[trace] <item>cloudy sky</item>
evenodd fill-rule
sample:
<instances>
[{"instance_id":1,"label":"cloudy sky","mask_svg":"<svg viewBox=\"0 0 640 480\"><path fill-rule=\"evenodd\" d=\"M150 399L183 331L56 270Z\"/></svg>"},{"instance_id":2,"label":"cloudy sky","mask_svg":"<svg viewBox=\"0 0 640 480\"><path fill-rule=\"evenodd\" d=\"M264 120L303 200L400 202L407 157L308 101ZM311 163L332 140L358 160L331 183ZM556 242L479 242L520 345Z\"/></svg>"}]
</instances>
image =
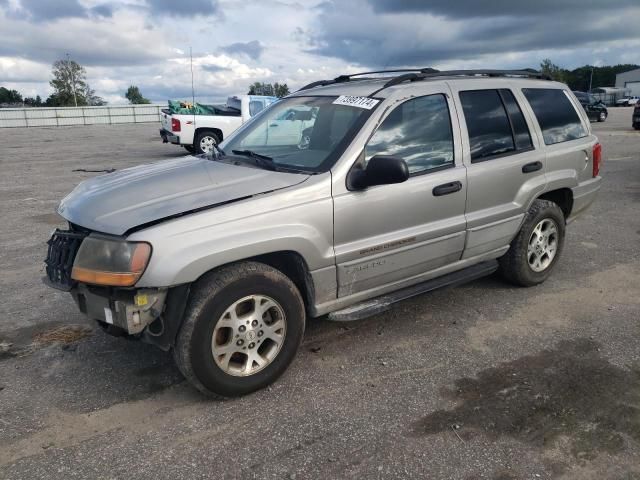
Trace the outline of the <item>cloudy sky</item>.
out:
<instances>
[{"instance_id":1,"label":"cloudy sky","mask_svg":"<svg viewBox=\"0 0 640 480\"><path fill-rule=\"evenodd\" d=\"M189 46L193 49L194 74L197 98L207 101L221 99L230 94L244 93L252 81L285 82L294 88L318 79L334 77L341 73L386 67L427 66L438 68L537 68L543 57L569 69L586 64L640 63L640 0L631 0L271 0L0 0L0 86L17 89L26 96L48 96L51 63L67 54L86 67L90 85L110 103L125 103L123 95L130 84L138 85L144 95L155 101L190 97Z\"/></svg>"}]
</instances>

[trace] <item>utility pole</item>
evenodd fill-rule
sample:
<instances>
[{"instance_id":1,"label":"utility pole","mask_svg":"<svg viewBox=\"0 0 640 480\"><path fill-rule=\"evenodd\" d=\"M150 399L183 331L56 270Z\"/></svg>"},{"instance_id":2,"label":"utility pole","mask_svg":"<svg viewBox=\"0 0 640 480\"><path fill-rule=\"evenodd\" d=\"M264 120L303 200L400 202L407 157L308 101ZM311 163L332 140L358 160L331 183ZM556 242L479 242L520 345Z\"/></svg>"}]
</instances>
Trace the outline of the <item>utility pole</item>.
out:
<instances>
[{"instance_id":1,"label":"utility pole","mask_svg":"<svg viewBox=\"0 0 640 480\"><path fill-rule=\"evenodd\" d=\"M592 86L592 81L594 68L592 65L591 70L589 85L589 93L591 92Z\"/></svg>"},{"instance_id":2,"label":"utility pole","mask_svg":"<svg viewBox=\"0 0 640 480\"><path fill-rule=\"evenodd\" d=\"M78 107L77 100L75 86L75 79L72 72L70 61L70 56L68 52L66 55L67 59L67 63L68 75L70 78L75 107Z\"/></svg>"}]
</instances>

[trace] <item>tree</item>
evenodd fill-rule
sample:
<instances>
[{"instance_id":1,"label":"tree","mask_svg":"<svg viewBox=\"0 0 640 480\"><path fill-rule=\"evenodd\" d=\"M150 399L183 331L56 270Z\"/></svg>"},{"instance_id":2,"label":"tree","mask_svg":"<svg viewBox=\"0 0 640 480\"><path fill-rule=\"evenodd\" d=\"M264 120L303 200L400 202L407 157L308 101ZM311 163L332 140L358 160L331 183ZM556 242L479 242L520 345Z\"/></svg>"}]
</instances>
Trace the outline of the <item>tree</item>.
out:
<instances>
[{"instance_id":1,"label":"tree","mask_svg":"<svg viewBox=\"0 0 640 480\"><path fill-rule=\"evenodd\" d=\"M38 94L35 98L31 97L25 97L24 100L24 104L33 107L39 107L43 105L42 99Z\"/></svg>"},{"instance_id":2,"label":"tree","mask_svg":"<svg viewBox=\"0 0 640 480\"><path fill-rule=\"evenodd\" d=\"M281 98L289 94L290 93L289 88L286 84L278 84L277 81L274 85L274 90L275 96Z\"/></svg>"},{"instance_id":3,"label":"tree","mask_svg":"<svg viewBox=\"0 0 640 480\"><path fill-rule=\"evenodd\" d=\"M23 102L22 95L18 91L14 90L10 90L4 87L0 87L0 103L14 104Z\"/></svg>"},{"instance_id":4,"label":"tree","mask_svg":"<svg viewBox=\"0 0 640 480\"><path fill-rule=\"evenodd\" d=\"M51 106L84 106L103 105L106 103L102 98L98 97L88 84L86 78L86 72L84 68L76 62L68 58L54 62L52 69L53 79L49 82L54 91L45 103Z\"/></svg>"},{"instance_id":5,"label":"tree","mask_svg":"<svg viewBox=\"0 0 640 480\"><path fill-rule=\"evenodd\" d=\"M248 95L264 95L282 97L287 96L290 92L288 86L285 84L280 84L276 82L275 84L258 82L254 82L249 88Z\"/></svg>"},{"instance_id":6,"label":"tree","mask_svg":"<svg viewBox=\"0 0 640 480\"><path fill-rule=\"evenodd\" d=\"M131 85L126 92L125 97L129 100L130 104L150 104L151 102L147 98L143 97L138 87L133 85Z\"/></svg>"},{"instance_id":7,"label":"tree","mask_svg":"<svg viewBox=\"0 0 640 480\"><path fill-rule=\"evenodd\" d=\"M540 65L540 72L552 78L553 80L561 82L566 82L567 71L552 63L550 59L544 59Z\"/></svg>"}]
</instances>

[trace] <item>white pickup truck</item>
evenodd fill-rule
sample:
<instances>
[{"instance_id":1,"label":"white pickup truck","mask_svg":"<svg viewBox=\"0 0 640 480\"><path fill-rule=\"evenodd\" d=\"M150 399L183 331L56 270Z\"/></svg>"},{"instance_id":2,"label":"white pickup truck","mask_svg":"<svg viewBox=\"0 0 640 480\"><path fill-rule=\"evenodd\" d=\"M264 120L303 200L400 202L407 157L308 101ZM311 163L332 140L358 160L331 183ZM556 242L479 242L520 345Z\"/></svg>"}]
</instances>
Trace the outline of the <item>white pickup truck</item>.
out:
<instances>
[{"instance_id":1,"label":"white pickup truck","mask_svg":"<svg viewBox=\"0 0 640 480\"><path fill-rule=\"evenodd\" d=\"M161 115L161 124L160 135L164 143L170 143L182 146L190 152L198 154L209 153L215 144L222 142L229 135L249 119L277 100L277 97L246 95L228 97L226 105L214 106L199 106L192 109L194 113L172 113L171 109L163 109Z\"/></svg>"}]
</instances>

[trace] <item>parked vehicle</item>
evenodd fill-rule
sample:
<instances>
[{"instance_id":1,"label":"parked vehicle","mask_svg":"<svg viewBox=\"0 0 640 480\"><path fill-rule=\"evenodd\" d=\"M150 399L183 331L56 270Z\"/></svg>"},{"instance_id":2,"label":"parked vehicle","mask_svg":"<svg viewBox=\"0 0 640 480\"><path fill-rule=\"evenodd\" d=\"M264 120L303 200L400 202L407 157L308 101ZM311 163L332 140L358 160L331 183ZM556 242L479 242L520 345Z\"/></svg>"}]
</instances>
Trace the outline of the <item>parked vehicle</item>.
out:
<instances>
[{"instance_id":1,"label":"parked vehicle","mask_svg":"<svg viewBox=\"0 0 640 480\"><path fill-rule=\"evenodd\" d=\"M437 72L426 70L379 78L361 74L313 83L269 107L224 140L212 154L142 165L86 180L62 200L57 212L70 223L67 230L57 230L49 241L45 282L71 293L80 310L111 333L133 336L172 352L183 375L201 391L218 396L238 396L266 386L284 372L301 344L307 318L327 315L334 320L355 320L389 309L393 303L439 287L453 285L499 271L509 282L526 287L547 280L563 252L566 226L593 202L600 187L601 147L580 104L568 87L529 71L469 71ZM264 132L292 111L309 125L281 142L270 143Z\"/></svg>"},{"instance_id":2,"label":"parked vehicle","mask_svg":"<svg viewBox=\"0 0 640 480\"><path fill-rule=\"evenodd\" d=\"M573 91L574 94L584 109L587 114L588 118L592 121L604 122L608 116L608 111L603 102L599 100L593 95L583 92Z\"/></svg>"},{"instance_id":3,"label":"parked vehicle","mask_svg":"<svg viewBox=\"0 0 640 480\"><path fill-rule=\"evenodd\" d=\"M632 106L636 104L639 99L640 101L640 97L636 96L628 96L617 100L615 103L616 106Z\"/></svg>"},{"instance_id":4,"label":"parked vehicle","mask_svg":"<svg viewBox=\"0 0 640 480\"><path fill-rule=\"evenodd\" d=\"M162 109L160 135L164 143L170 143L182 146L190 152L198 154L213 152L213 148L249 119L277 100L277 97L246 95L228 97L226 105L192 105L181 108L176 106L177 102L169 102L169 109Z\"/></svg>"},{"instance_id":5,"label":"parked vehicle","mask_svg":"<svg viewBox=\"0 0 640 480\"><path fill-rule=\"evenodd\" d=\"M635 105L632 115L632 127L637 130L640 130L640 101L638 101Z\"/></svg>"}]
</instances>

